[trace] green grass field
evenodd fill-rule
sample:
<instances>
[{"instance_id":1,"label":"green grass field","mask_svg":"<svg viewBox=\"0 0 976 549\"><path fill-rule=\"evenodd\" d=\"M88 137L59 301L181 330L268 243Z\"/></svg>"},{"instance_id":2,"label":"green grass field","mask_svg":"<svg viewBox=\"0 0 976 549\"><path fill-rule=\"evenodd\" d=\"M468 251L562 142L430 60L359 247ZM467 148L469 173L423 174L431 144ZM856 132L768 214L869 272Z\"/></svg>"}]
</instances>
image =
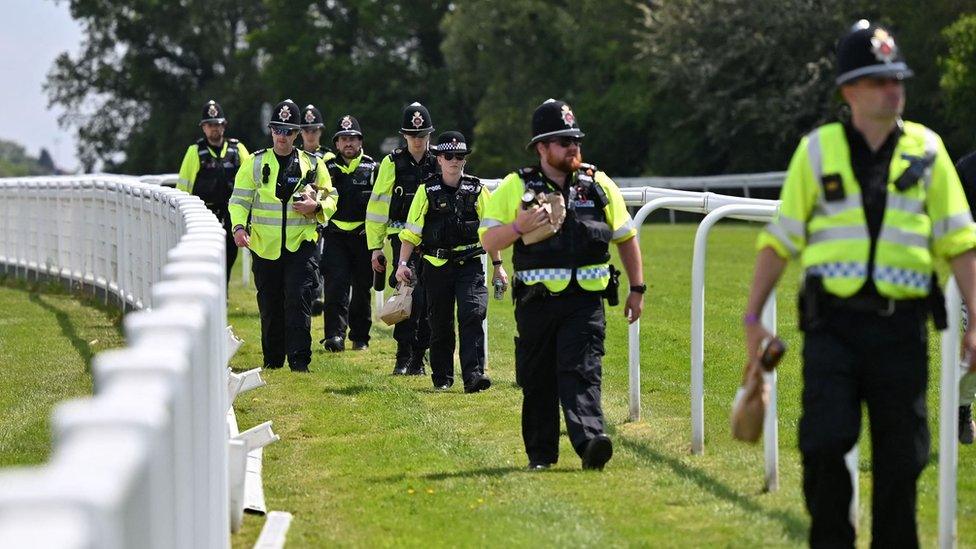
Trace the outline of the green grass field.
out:
<instances>
[{"instance_id":1,"label":"green grass field","mask_svg":"<svg viewBox=\"0 0 976 549\"><path fill-rule=\"evenodd\" d=\"M729 408L744 358L740 320L751 275L755 226L724 224L710 238L706 299L706 455L690 456L689 349L691 253L694 231L693 225L645 227L643 246L649 289L642 326L643 421L627 423L627 331L621 308L609 309L603 402L616 453L604 472L581 472L579 460L563 436L560 464L546 472L527 473L519 426L521 395L514 383L513 356L514 321L510 301L490 301L489 372L495 384L486 394L464 395L458 385L448 393L434 393L428 378L391 377L394 347L389 329L375 324L369 352L334 355L315 349L311 375L293 374L286 369L262 373L269 386L239 396L235 406L242 430L270 418L282 440L265 449L264 482L268 508L295 514L288 538L291 547L358 546L523 546L610 545L726 547L754 546L795 547L805 543L807 520L801 497L799 457L795 447L800 392L799 351L801 341L795 327L796 267L792 265L779 289L780 332L791 349L780 370L781 489L776 493L762 494L762 448L734 442L729 435ZM231 287L230 321L245 343L231 364L237 371L261 365L259 322L253 289L242 288L238 272ZM962 546L976 544L976 482L972 476L973 448L961 449L959 532ZM936 544L937 470L929 466L920 483L919 516L923 547ZM234 547L251 547L263 524L263 517L246 516L242 532L233 538ZM11 376L8 366L2 378L0 398L22 400L21 375ZM870 532L870 474L861 475L861 531ZM930 370L930 417L936 442L938 367L933 357ZM41 449L48 444L45 433L6 434L1 440L38 439ZM870 449L862 446L861 470L870 471ZM24 362L29 346L13 362L4 354L4 364ZM313 323L314 340L321 338L321 318ZM48 416L49 404L34 411L42 420ZM23 405L2 400L5 411ZM6 442L0 448L7 465Z\"/></svg>"}]
</instances>

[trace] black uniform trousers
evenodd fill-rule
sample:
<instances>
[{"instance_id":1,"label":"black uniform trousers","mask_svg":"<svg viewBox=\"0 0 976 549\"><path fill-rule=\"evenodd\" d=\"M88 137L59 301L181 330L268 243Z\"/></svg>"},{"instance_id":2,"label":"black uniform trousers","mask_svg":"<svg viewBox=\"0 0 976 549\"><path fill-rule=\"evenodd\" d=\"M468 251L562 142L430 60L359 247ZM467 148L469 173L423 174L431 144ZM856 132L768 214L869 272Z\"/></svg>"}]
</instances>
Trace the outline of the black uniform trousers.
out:
<instances>
[{"instance_id":1,"label":"black uniform trousers","mask_svg":"<svg viewBox=\"0 0 976 549\"><path fill-rule=\"evenodd\" d=\"M345 339L348 327L350 340L361 343L368 343L370 338L371 318L370 292L372 281L371 252L367 249L365 233L360 229L349 232L329 227L325 229L323 237L323 249L320 266L323 275L325 288L324 311L324 338L340 337ZM350 300L350 286L352 291Z\"/></svg>"},{"instance_id":2,"label":"black uniform trousers","mask_svg":"<svg viewBox=\"0 0 976 549\"><path fill-rule=\"evenodd\" d=\"M559 406L561 402L568 435L576 452L581 456L589 440L605 431L601 400L602 358L604 354L605 322L604 309L600 294L580 290L573 294L543 297L516 305L515 314L518 335L515 342L516 381L523 391L522 434L529 461L536 463L557 463L559 450Z\"/></svg>"},{"instance_id":3,"label":"black uniform trousers","mask_svg":"<svg viewBox=\"0 0 976 549\"><path fill-rule=\"evenodd\" d=\"M430 328L427 317L426 297L423 285L425 262L416 251L409 261L415 273L416 280L412 296L411 317L394 325L393 334L394 338L397 342L397 360L408 359L413 356L415 360L419 360L428 347L430 339ZM390 235L393 257L388 266L391 272L389 281L390 287L396 287L397 283L395 276L400 255L401 241L398 235Z\"/></svg>"},{"instance_id":4,"label":"black uniform trousers","mask_svg":"<svg viewBox=\"0 0 976 549\"><path fill-rule=\"evenodd\" d=\"M434 266L424 260L424 286L426 294L430 332L430 363L432 374L432 381L435 386L452 385L454 381L454 363L455 337L454 324L456 303L461 373L465 387L471 386L485 374L485 335L483 322L486 317L488 293L485 284L484 268L479 258L475 257L460 263L449 262L442 266Z\"/></svg>"},{"instance_id":5,"label":"black uniform trousers","mask_svg":"<svg viewBox=\"0 0 976 549\"><path fill-rule=\"evenodd\" d=\"M253 269L262 329L262 347L265 367L272 368L281 367L287 357L291 369L306 369L311 361L311 304L318 285L318 273L319 255L315 242L305 240L294 253L284 249L277 260L266 260L253 253Z\"/></svg>"},{"instance_id":6,"label":"black uniform trousers","mask_svg":"<svg viewBox=\"0 0 976 549\"><path fill-rule=\"evenodd\" d=\"M916 510L916 482L928 459L930 438L927 422L926 400L928 353L924 312L902 309L890 316L830 308L821 324L806 332L803 353L803 409L799 427L799 441L804 471L803 486L807 507L811 516L810 545L814 547L854 547L855 532L848 518L853 486L843 457L857 442L861 424L861 403L866 402L871 435L873 479L872 517L872 547L917 547Z\"/></svg>"}]
</instances>

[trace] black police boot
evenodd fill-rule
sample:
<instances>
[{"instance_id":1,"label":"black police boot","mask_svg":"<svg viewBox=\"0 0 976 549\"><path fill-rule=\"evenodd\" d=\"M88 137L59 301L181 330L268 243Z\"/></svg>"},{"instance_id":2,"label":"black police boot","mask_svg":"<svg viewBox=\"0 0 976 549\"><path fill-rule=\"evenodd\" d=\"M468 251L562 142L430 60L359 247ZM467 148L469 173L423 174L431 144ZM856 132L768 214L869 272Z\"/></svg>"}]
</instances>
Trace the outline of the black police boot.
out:
<instances>
[{"instance_id":1,"label":"black police boot","mask_svg":"<svg viewBox=\"0 0 976 549\"><path fill-rule=\"evenodd\" d=\"M464 392L467 393L477 393L486 390L491 387L491 380L485 375L481 375L471 380L471 382L465 385Z\"/></svg>"},{"instance_id":2,"label":"black police boot","mask_svg":"<svg viewBox=\"0 0 976 549\"><path fill-rule=\"evenodd\" d=\"M295 366L289 365L292 372L305 373L310 373L310 369L309 369L308 365L297 365Z\"/></svg>"},{"instance_id":3,"label":"black police boot","mask_svg":"<svg viewBox=\"0 0 976 549\"><path fill-rule=\"evenodd\" d=\"M530 462L527 467L527 471L542 471L547 470L551 468L553 464L545 462Z\"/></svg>"},{"instance_id":4,"label":"black police boot","mask_svg":"<svg viewBox=\"0 0 976 549\"><path fill-rule=\"evenodd\" d=\"M589 440L582 455L582 468L585 470L603 470L605 465L612 457L613 451L611 439L606 434L599 434Z\"/></svg>"},{"instance_id":5,"label":"black police boot","mask_svg":"<svg viewBox=\"0 0 976 549\"><path fill-rule=\"evenodd\" d=\"M964 406L960 406L958 410L958 418L959 428L958 439L961 444L973 444L974 440L974 431L976 431L976 424L973 419L971 405Z\"/></svg>"},{"instance_id":6,"label":"black police boot","mask_svg":"<svg viewBox=\"0 0 976 549\"><path fill-rule=\"evenodd\" d=\"M423 349L414 349L407 367L406 375L421 376L426 374L425 370L426 358Z\"/></svg>"},{"instance_id":7,"label":"black police boot","mask_svg":"<svg viewBox=\"0 0 976 549\"><path fill-rule=\"evenodd\" d=\"M333 337L322 340L325 350L334 353L343 352L345 347L344 339L338 335Z\"/></svg>"},{"instance_id":8,"label":"black police boot","mask_svg":"<svg viewBox=\"0 0 976 549\"><path fill-rule=\"evenodd\" d=\"M398 344L396 355L396 363L392 373L392 375L407 375L408 366L410 362L411 354L410 348L403 345Z\"/></svg>"},{"instance_id":9,"label":"black police boot","mask_svg":"<svg viewBox=\"0 0 976 549\"><path fill-rule=\"evenodd\" d=\"M364 342L354 341L352 341L352 350L357 351L364 351L368 350L368 343Z\"/></svg>"}]
</instances>

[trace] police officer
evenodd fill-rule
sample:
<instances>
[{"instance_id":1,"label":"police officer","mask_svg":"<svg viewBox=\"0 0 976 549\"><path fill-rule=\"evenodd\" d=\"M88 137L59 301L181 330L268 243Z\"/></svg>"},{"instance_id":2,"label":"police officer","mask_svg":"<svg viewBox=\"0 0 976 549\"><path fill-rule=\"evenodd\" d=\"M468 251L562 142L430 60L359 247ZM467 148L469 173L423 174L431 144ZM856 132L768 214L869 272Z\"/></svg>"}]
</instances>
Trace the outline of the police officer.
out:
<instances>
[{"instance_id":1,"label":"police officer","mask_svg":"<svg viewBox=\"0 0 976 549\"><path fill-rule=\"evenodd\" d=\"M790 258L799 258L805 271L800 327L804 332L802 413L799 426L806 504L811 517L810 544L815 547L854 547L855 530L848 517L853 487L843 457L856 444L861 428L861 402L866 402L871 427L873 480L872 541L874 547L916 547L916 480L927 462L929 446L926 405L928 355L925 319L935 299L929 301L934 256L949 260L967 304L972 308L976 284L976 232L958 178L939 136L922 125L900 120L905 100L903 80L912 75L889 32L862 19L837 44L840 93L852 112L849 122L822 125L802 139L792 159L782 190L780 211L759 238L755 274L744 318L748 357L755 357L761 340L769 335L759 322L760 311ZM963 338L966 349L976 350L976 332L971 325Z\"/></svg>"},{"instance_id":2,"label":"police officer","mask_svg":"<svg viewBox=\"0 0 976 549\"><path fill-rule=\"evenodd\" d=\"M366 244L365 220L367 203L372 190L377 163L363 152L363 134L356 118L349 114L339 117L332 140L338 155L329 158L324 162L339 196L337 210L323 231L324 244L321 267L325 281L325 302L324 311L325 329L324 348L332 352L344 351L347 326L353 350L367 350L370 337L371 320L370 291L372 279L371 254ZM350 300L350 286L353 293Z\"/></svg>"},{"instance_id":3,"label":"police officer","mask_svg":"<svg viewBox=\"0 0 976 549\"><path fill-rule=\"evenodd\" d=\"M316 227L335 211L336 196L327 171L318 158L294 147L299 128L300 112L295 102L286 99L274 107L269 127L273 135L273 148L258 150L243 163L236 179L230 206L236 246L250 248L254 257L253 266L262 330L262 346L265 368L281 368L287 356L290 369L307 373L311 361L310 308L317 282L319 257L316 245Z\"/></svg>"},{"instance_id":4,"label":"police officer","mask_svg":"<svg viewBox=\"0 0 976 549\"><path fill-rule=\"evenodd\" d=\"M402 241L396 279L407 284L412 278L409 261L416 246L420 246L425 262L423 272L431 334L430 345L430 362L433 384L437 390L448 390L454 383L453 357L455 348L454 319L456 304L462 378L465 394L487 390L492 384L485 372L485 336L483 324L487 311L487 291L480 257L485 253L479 242L478 230L489 192L478 178L464 173L465 159L470 151L461 132L449 131L441 134L433 150L441 172L427 177L413 198L405 227L399 234ZM493 278L507 286L508 278L502 266L500 255L497 251L491 254L495 271Z\"/></svg>"},{"instance_id":5,"label":"police officer","mask_svg":"<svg viewBox=\"0 0 976 549\"><path fill-rule=\"evenodd\" d=\"M407 148L398 148L382 159L366 212L367 245L371 251L372 268L378 272L385 272L383 246L383 238L390 238L393 259L400 257L401 242L399 234L405 223L411 203L420 183L436 171L436 163L428 148L430 135L434 129L428 109L417 101L405 107L402 113L401 133L407 141ZM421 286L415 286L413 293L412 313L410 318L395 325L393 333L397 344L396 361L393 374L424 375L425 354L429 341L430 331L426 316L425 296ZM423 263L416 252L410 262L419 276L419 284L423 281ZM395 285L395 269L391 269L390 284Z\"/></svg>"},{"instance_id":6,"label":"police officer","mask_svg":"<svg viewBox=\"0 0 976 549\"><path fill-rule=\"evenodd\" d=\"M235 177L243 159L247 157L248 152L244 145L234 138L225 139L226 119L222 108L216 101L210 100L204 105L200 123L204 136L186 150L179 173L177 188L199 197L221 222L226 232L226 274L228 283L238 254L231 229L231 221L228 212L228 204L233 188Z\"/></svg>"},{"instance_id":7,"label":"police officer","mask_svg":"<svg viewBox=\"0 0 976 549\"><path fill-rule=\"evenodd\" d=\"M300 126L303 150L325 161L335 157L334 153L320 144L324 124L322 115L319 109L312 104L308 104L304 109ZM324 307L323 291L325 286L321 268L319 274L319 290L312 304L312 316L322 314ZM325 227L319 226L320 236L318 240L318 248L321 257L323 252L324 240L321 236Z\"/></svg>"},{"instance_id":8,"label":"police officer","mask_svg":"<svg viewBox=\"0 0 976 549\"><path fill-rule=\"evenodd\" d=\"M536 109L532 118L533 137L527 146L539 155L540 164L520 169L505 178L489 200L480 229L483 246L491 254L513 245L515 315L518 335L516 339L516 379L523 391L522 432L530 469L547 469L558 460L559 403L562 407L569 438L585 469L602 469L612 455L612 443L606 433L601 401L602 357L604 353L605 319L602 298L616 292L615 271L610 264L609 243L615 243L631 284L623 314L633 323L642 312L644 290L641 259L634 226L617 185L594 165L582 163L581 140L584 135L569 104L549 98ZM547 212L535 206L528 206L522 199L543 193L562 196L566 206L566 219L553 237L526 246L520 237L547 223Z\"/></svg>"}]
</instances>

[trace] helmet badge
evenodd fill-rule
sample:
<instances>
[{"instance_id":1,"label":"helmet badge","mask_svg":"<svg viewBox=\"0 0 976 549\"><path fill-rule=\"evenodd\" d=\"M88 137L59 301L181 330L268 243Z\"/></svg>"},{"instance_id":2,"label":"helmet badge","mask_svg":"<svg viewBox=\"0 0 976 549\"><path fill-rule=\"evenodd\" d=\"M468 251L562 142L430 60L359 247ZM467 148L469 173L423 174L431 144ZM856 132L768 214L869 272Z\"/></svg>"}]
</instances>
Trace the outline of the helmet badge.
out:
<instances>
[{"instance_id":1,"label":"helmet badge","mask_svg":"<svg viewBox=\"0 0 976 549\"><path fill-rule=\"evenodd\" d=\"M287 105L283 105L278 114L280 120L287 122L291 118L291 114L290 110Z\"/></svg>"},{"instance_id":2,"label":"helmet badge","mask_svg":"<svg viewBox=\"0 0 976 549\"><path fill-rule=\"evenodd\" d=\"M563 105L561 109L561 116L563 121L566 126L572 127L575 122L575 117L572 111L568 105Z\"/></svg>"},{"instance_id":3,"label":"helmet badge","mask_svg":"<svg viewBox=\"0 0 976 549\"><path fill-rule=\"evenodd\" d=\"M219 112L216 106L212 103L211 103L208 108L208 115L211 117L217 117L219 113Z\"/></svg>"},{"instance_id":4,"label":"helmet badge","mask_svg":"<svg viewBox=\"0 0 976 549\"><path fill-rule=\"evenodd\" d=\"M340 123L340 127L344 130L349 130L352 126L353 125L349 115L343 117Z\"/></svg>"},{"instance_id":5,"label":"helmet badge","mask_svg":"<svg viewBox=\"0 0 976 549\"><path fill-rule=\"evenodd\" d=\"M313 111L311 110L307 110L304 118L306 122L306 123L311 124L315 121L315 115Z\"/></svg>"},{"instance_id":6,"label":"helmet badge","mask_svg":"<svg viewBox=\"0 0 976 549\"><path fill-rule=\"evenodd\" d=\"M875 30L871 40L872 52L878 61L886 63L891 63L897 54L897 47L891 35L881 27Z\"/></svg>"},{"instance_id":7,"label":"helmet badge","mask_svg":"<svg viewBox=\"0 0 976 549\"><path fill-rule=\"evenodd\" d=\"M424 126L425 121L423 117L419 111L414 111L411 122L414 127L418 129Z\"/></svg>"}]
</instances>

